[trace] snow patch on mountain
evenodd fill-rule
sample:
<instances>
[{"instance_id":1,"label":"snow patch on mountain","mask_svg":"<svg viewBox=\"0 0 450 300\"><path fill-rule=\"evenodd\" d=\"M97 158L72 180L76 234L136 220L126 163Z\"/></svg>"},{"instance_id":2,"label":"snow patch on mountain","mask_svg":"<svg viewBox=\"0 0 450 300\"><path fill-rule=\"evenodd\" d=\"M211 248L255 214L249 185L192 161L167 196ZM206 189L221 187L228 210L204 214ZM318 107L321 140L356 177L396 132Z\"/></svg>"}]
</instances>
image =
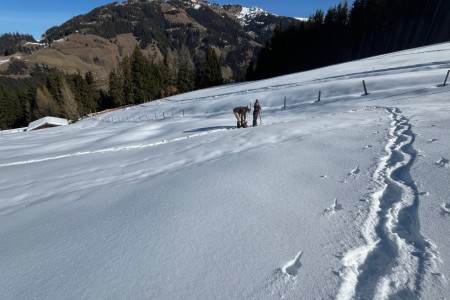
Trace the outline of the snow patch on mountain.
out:
<instances>
[{"instance_id":1,"label":"snow patch on mountain","mask_svg":"<svg viewBox=\"0 0 450 300\"><path fill-rule=\"evenodd\" d=\"M268 12L263 10L263 9L256 7L252 6L254 7L242 7L241 13L237 14L237 18L242 22L240 23L244 26L247 25L253 20L258 17L258 16L263 15L265 16L269 14Z\"/></svg>"}]
</instances>

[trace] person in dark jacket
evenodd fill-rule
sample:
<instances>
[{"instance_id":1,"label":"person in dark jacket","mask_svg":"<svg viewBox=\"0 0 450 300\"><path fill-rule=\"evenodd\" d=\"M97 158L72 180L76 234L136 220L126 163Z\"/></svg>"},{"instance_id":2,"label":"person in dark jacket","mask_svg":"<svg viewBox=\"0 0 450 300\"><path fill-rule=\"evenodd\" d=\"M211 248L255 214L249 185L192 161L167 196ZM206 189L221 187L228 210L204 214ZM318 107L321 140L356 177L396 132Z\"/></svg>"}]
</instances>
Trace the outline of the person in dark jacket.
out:
<instances>
[{"instance_id":1,"label":"person in dark jacket","mask_svg":"<svg viewBox=\"0 0 450 300\"><path fill-rule=\"evenodd\" d=\"M246 114L252 110L250 108L246 106L241 106L243 107L237 107L233 109L233 112L237 120L237 128L242 128L240 127L246 128L247 126L247 118Z\"/></svg>"},{"instance_id":2,"label":"person in dark jacket","mask_svg":"<svg viewBox=\"0 0 450 300\"><path fill-rule=\"evenodd\" d=\"M254 127L257 126L257 121L261 108L260 104L258 99L257 98L254 104L253 117L253 125Z\"/></svg>"}]
</instances>

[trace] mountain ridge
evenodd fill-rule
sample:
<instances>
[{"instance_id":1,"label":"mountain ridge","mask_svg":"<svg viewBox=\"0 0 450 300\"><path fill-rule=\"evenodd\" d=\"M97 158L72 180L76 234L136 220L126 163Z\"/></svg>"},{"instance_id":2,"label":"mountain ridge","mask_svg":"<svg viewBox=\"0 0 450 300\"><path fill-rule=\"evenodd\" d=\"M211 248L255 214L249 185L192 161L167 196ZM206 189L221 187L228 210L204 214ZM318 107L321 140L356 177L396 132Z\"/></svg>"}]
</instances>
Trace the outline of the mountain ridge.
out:
<instances>
[{"instance_id":1,"label":"mountain ridge","mask_svg":"<svg viewBox=\"0 0 450 300\"><path fill-rule=\"evenodd\" d=\"M88 13L75 16L59 26L52 27L47 30L40 41L45 46L33 48L30 63L45 63L52 67L60 67L67 72L76 71L62 60L55 61L46 55L50 52L59 52L58 56L74 56L68 60L80 60L91 67L81 67L97 74L100 80L99 86L106 87L106 76L124 56L131 54L132 49L136 44L145 52L159 62L165 61L171 69L176 72L182 62L186 62L195 70L203 59L208 48L214 48L222 62L222 75L226 81L238 81L243 78L247 65L262 46L269 40L276 25L288 26L300 22L294 18L277 16L256 7L246 7L236 4L219 5L205 1L189 0L129 0L122 2L114 2L95 8ZM41 51L44 47L55 51Z\"/></svg>"}]
</instances>

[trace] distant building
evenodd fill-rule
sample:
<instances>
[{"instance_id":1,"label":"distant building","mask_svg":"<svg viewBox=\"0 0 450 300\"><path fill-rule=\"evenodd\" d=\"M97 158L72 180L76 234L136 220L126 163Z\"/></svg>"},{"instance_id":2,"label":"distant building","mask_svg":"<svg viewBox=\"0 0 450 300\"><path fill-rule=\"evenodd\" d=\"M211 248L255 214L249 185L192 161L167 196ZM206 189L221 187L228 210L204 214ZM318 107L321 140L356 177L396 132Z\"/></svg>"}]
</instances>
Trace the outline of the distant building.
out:
<instances>
[{"instance_id":1,"label":"distant building","mask_svg":"<svg viewBox=\"0 0 450 300\"><path fill-rule=\"evenodd\" d=\"M29 124L26 130L27 131L48 128L52 127L68 125L69 124L68 120L62 118L50 117L45 117L34 121Z\"/></svg>"}]
</instances>

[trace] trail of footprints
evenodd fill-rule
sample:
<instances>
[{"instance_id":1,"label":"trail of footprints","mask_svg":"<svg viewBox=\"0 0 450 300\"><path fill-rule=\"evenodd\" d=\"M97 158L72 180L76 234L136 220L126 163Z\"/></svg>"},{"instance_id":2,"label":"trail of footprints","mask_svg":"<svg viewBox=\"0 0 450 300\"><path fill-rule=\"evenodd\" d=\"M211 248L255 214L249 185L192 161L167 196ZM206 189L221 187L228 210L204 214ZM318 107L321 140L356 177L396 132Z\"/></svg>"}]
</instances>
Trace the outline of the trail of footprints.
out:
<instances>
[{"instance_id":1,"label":"trail of footprints","mask_svg":"<svg viewBox=\"0 0 450 300\"><path fill-rule=\"evenodd\" d=\"M420 193L410 173L418 153L412 146L415 140L415 135L409 120L401 114L400 110L396 108L384 108L392 119L388 142L385 148L386 155L382 157L373 176L375 184L379 187L367 197L371 200L369 213L362 230L361 234L366 244L350 250L343 254L341 259L342 267L335 273L341 277L341 284L337 299L392 298L417 298L426 284L435 279L437 285L444 285L443 275L436 271L437 267L438 255L434 245L421 234L418 215L419 197L428 193ZM441 167L449 168L449 160L443 157L434 163ZM441 207L442 215L450 215L450 203L444 203ZM438 139L431 139L426 143L436 143ZM351 171L347 176L352 176L355 172Z\"/></svg>"},{"instance_id":2,"label":"trail of footprints","mask_svg":"<svg viewBox=\"0 0 450 300\"><path fill-rule=\"evenodd\" d=\"M367 244L335 255L341 260L342 268L330 270L342 279L337 299L351 299L376 298L383 294L389 298L415 298L419 295L424 284L430 281L430 276L437 279L438 284L445 285L444 275L436 271L437 267L438 255L434 245L421 235L418 219L418 196L428 196L429 192L419 192L409 173L415 158L423 156L420 152L413 149L414 136L408 119L404 117L399 109L376 107L376 109L383 109L390 115L392 122L389 131L390 139L386 148L387 156L383 158L375 173L374 178L381 189L371 188L359 201L366 202L370 200L379 202L377 209L372 206L372 213L361 232ZM269 285L272 293L284 298L297 282L297 278L301 272L303 251L300 251L294 258L277 270ZM325 208L322 212L322 216L331 216L344 209L336 197L330 207ZM361 171L360 166L356 165L340 182L345 183L349 180L358 178ZM446 158L442 157L434 163L437 167L450 168L450 161ZM445 202L440 207L442 216L450 216L450 202ZM393 282L399 273L404 275L403 282ZM394 214L394 218L382 220L380 216ZM429 144L438 142L438 139L432 138L425 142ZM363 147L363 151L374 147L370 144ZM324 174L318 178L328 179L328 175ZM378 130L372 134L379 134Z\"/></svg>"},{"instance_id":3,"label":"trail of footprints","mask_svg":"<svg viewBox=\"0 0 450 300\"><path fill-rule=\"evenodd\" d=\"M336 256L341 260L342 267L338 270L331 270L342 279L337 299L351 299L376 298L383 295L389 298L415 297L419 296L424 285L432 278L437 278L437 284L444 284L443 275L437 271L438 253L433 244L421 235L418 217L419 196L427 196L429 192L419 192L409 173L416 157L422 156L419 151L413 150L412 145L415 139L409 119L405 118L397 108L383 108L390 116L392 120L389 136L388 144L385 148L386 156L382 158L373 177L379 188L371 188L359 201L370 201L372 207L365 225L361 232L367 244L357 248L349 250ZM294 258L278 270L278 281L283 278L281 288L278 284L278 290L285 289L279 295L284 297L288 290L288 286L292 287L302 267L301 259L304 252L300 251ZM343 205L335 198L331 206L324 209L321 215L330 216L344 209ZM356 165L354 169L350 170L340 182L346 183L348 179L356 179L361 172L360 166ZM434 163L437 167L450 168L450 161L446 158L442 157ZM450 201L441 205L441 215L450 217ZM431 144L439 141L434 138L425 142ZM397 283L398 274L403 274L402 281ZM370 149L373 145L366 145L362 150ZM318 177L324 179L329 177L325 174ZM379 134L378 130L372 134ZM372 202L379 202L375 206Z\"/></svg>"}]
</instances>

